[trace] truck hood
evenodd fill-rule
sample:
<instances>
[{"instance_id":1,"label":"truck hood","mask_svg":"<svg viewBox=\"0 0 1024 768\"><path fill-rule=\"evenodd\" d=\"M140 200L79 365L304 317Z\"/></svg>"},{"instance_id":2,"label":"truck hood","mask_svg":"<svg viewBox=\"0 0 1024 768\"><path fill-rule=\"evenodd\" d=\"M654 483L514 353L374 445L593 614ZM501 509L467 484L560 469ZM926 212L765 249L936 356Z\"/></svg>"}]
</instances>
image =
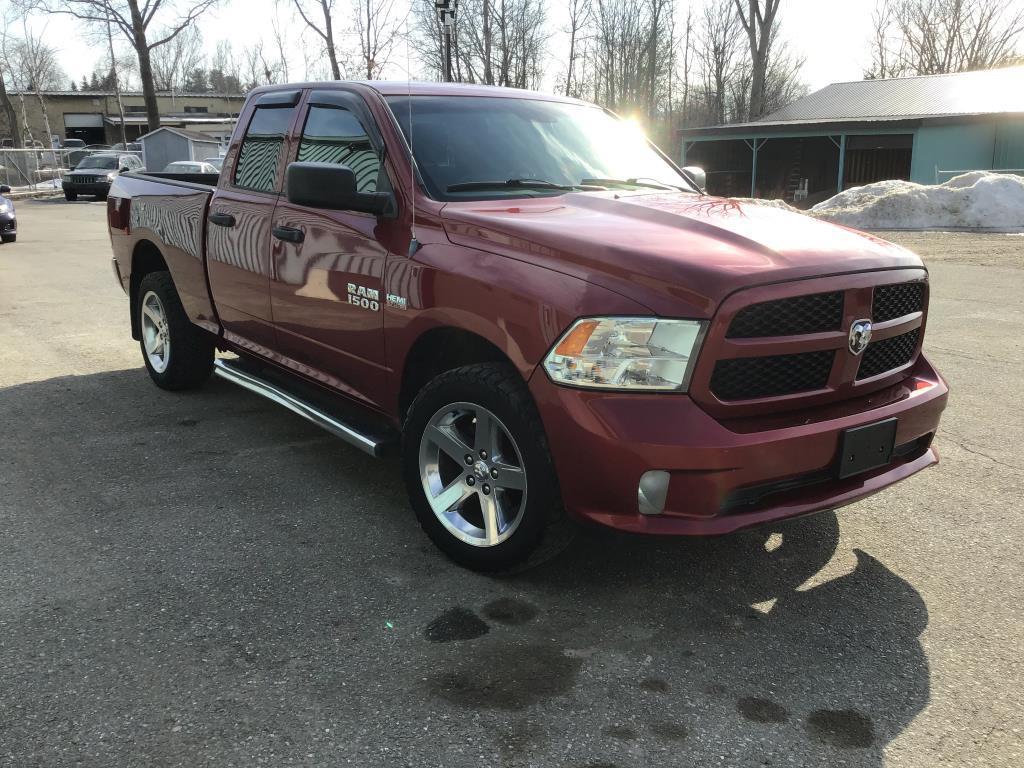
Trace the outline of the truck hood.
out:
<instances>
[{"instance_id":1,"label":"truck hood","mask_svg":"<svg viewBox=\"0 0 1024 768\"><path fill-rule=\"evenodd\" d=\"M853 272L922 266L921 260L911 252L870 235L820 221L799 213L734 200L682 193L629 194L601 192L522 200L448 203L441 213L450 241L543 266L613 290L644 305L659 315L710 317L722 299L739 289L761 284Z\"/></svg>"}]
</instances>

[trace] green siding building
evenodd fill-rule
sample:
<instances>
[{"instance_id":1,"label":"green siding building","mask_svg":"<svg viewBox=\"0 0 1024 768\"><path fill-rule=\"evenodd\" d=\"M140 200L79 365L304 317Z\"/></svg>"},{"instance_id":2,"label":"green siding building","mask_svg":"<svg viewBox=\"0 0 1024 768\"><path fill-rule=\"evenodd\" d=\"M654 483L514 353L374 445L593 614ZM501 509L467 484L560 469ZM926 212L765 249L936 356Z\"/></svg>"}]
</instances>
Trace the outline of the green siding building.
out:
<instances>
[{"instance_id":1,"label":"green siding building","mask_svg":"<svg viewBox=\"0 0 1024 768\"><path fill-rule=\"evenodd\" d=\"M708 189L712 194L783 199L804 208L845 189L886 179L905 179L924 184L941 183L963 171L992 170L1024 174L1024 66L979 72L841 83L831 85L755 122L680 130L682 164L702 166L708 174Z\"/></svg>"}]
</instances>

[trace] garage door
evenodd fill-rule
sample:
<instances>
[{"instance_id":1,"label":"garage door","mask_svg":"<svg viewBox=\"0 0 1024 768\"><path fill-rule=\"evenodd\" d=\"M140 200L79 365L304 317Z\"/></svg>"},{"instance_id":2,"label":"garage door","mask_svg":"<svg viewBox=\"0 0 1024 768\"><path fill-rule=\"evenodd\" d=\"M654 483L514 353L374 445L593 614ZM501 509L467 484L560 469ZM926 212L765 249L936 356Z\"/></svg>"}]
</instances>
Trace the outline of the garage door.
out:
<instances>
[{"instance_id":1,"label":"garage door","mask_svg":"<svg viewBox=\"0 0 1024 768\"><path fill-rule=\"evenodd\" d=\"M96 113L64 113L64 122L65 128L103 128L103 115Z\"/></svg>"}]
</instances>

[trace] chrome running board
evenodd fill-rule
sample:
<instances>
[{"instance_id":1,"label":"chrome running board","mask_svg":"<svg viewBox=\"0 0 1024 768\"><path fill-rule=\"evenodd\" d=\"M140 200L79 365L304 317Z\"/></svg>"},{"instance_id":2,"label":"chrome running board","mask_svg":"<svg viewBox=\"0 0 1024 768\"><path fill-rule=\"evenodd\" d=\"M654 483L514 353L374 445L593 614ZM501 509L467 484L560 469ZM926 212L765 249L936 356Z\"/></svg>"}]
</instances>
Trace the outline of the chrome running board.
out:
<instances>
[{"instance_id":1,"label":"chrome running board","mask_svg":"<svg viewBox=\"0 0 1024 768\"><path fill-rule=\"evenodd\" d=\"M319 407L286 391L278 385L271 383L250 371L241 369L240 364L233 360L215 359L214 364L214 371L216 375L282 406L325 430L351 445L374 457L381 457L390 441L386 438L366 434Z\"/></svg>"}]
</instances>

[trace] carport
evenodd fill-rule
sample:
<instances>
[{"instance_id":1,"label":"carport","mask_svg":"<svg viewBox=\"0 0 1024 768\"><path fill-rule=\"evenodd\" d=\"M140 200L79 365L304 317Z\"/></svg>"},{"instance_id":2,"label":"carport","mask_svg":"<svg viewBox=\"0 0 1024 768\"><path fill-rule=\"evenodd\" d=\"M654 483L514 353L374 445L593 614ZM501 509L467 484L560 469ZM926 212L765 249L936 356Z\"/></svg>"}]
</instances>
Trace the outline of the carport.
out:
<instances>
[{"instance_id":1,"label":"carport","mask_svg":"<svg viewBox=\"0 0 1024 768\"><path fill-rule=\"evenodd\" d=\"M887 179L902 179L924 184L940 183L971 169L1024 173L1024 66L990 71L833 84L757 121L717 126L684 128L679 131L681 163L700 166L707 172L709 193L720 195L781 199L804 208L845 189Z\"/></svg>"},{"instance_id":2,"label":"carport","mask_svg":"<svg viewBox=\"0 0 1024 768\"><path fill-rule=\"evenodd\" d=\"M766 125L755 132L741 133L734 139L729 135L736 126L719 127L720 137L692 136L682 139L683 164L702 166L708 173L708 192L718 195L781 199L799 206L811 205L844 189L886 179L910 179L914 128L908 127L901 133L894 126L889 133L868 129L845 128L834 132L814 133L807 131L772 130Z\"/></svg>"}]
</instances>

